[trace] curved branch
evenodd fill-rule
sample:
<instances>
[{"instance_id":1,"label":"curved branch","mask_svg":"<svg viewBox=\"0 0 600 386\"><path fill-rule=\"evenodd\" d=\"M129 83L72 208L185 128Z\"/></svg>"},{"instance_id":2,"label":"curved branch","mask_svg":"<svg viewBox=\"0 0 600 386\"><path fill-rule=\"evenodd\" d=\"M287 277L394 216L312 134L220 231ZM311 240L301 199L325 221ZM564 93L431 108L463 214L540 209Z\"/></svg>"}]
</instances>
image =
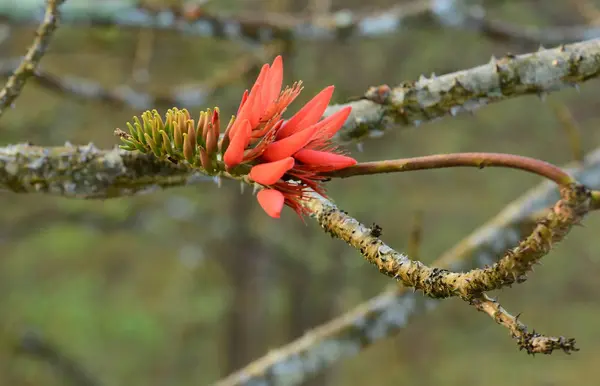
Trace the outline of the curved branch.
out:
<instances>
[{"instance_id":1,"label":"curved branch","mask_svg":"<svg viewBox=\"0 0 600 386\"><path fill-rule=\"evenodd\" d=\"M412 318L434 309L439 302L427 297L418 295L404 287L393 285L385 291L335 319L309 331L302 337L279 348L216 383L215 386L239 386L253 383L269 385L300 385L314 375L342 360L358 355L361 351L382 340L393 336L410 324ZM508 249L515 247L518 240L531 232L537 223L531 216L549 207L557 198L556 184L546 181L510 204L497 215L447 251L431 264L437 267L455 270L466 270L492 263ZM590 188L600 189L600 149L587 155L582 167L568 171Z\"/></svg>"},{"instance_id":2,"label":"curved branch","mask_svg":"<svg viewBox=\"0 0 600 386\"><path fill-rule=\"evenodd\" d=\"M511 168L530 172L549 179L560 185L568 184L574 182L571 176L555 165L533 158L510 154L492 153L455 153L451 154L442 154L401 159L360 163L347 168L322 174L326 176L344 178L353 176L412 171L457 167L475 167L481 169L487 167L498 167Z\"/></svg>"},{"instance_id":3,"label":"curved branch","mask_svg":"<svg viewBox=\"0 0 600 386\"><path fill-rule=\"evenodd\" d=\"M466 273L457 273L442 269L429 267L418 261L414 261L385 244L372 229L365 226L324 198L315 194L306 205L323 229L331 235L344 241L360 252L366 260L377 267L380 272L401 282L405 285L416 289L433 298L444 298L456 296L467 299L474 295L522 282L526 280L526 275L537 262L550 251L551 247L562 240L574 225L578 224L591 209L591 192L580 184L571 184L560 187L561 197L552 210L536 227L531 235L524 240L514 249L509 251L496 263L490 267L472 270Z\"/></svg>"}]
</instances>

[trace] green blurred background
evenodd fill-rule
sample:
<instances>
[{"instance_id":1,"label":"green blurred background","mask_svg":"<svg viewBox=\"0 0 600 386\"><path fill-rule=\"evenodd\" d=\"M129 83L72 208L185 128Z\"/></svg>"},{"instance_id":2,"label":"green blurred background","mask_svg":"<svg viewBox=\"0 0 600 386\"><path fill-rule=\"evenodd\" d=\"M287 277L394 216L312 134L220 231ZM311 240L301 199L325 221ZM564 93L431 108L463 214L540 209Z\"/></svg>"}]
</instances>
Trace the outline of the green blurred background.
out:
<instances>
[{"instance_id":1,"label":"green blurred background","mask_svg":"<svg viewBox=\"0 0 600 386\"><path fill-rule=\"evenodd\" d=\"M348 246L325 235L312 220L305 225L288 209L279 221L266 217L248 190L242 196L238 184L225 182L221 188L208 184L107 201L79 201L47 196L0 193L0 385L67 385L51 364L15 350L25 335L33 331L87 370L100 385L206 385L382 291L391 283ZM530 356L518 351L508 332L457 299L446 300L435 312L423 315L402 332L337 365L308 384L312 386L363 385L596 385L600 376L600 216L592 215L546 258L527 283L499 292L503 305L514 313L523 312L523 322L544 333L576 337L582 350L574 355ZM394 175L370 176L331 182L328 190L338 204L364 223L378 222L384 230L383 239L399 250L405 250L415 211L424 211L422 259L429 263L540 179L516 171L455 169ZM287 82L302 78L306 87L294 109L325 86L336 84L335 102L363 94L369 86L415 79L422 73L448 73L487 62L492 54L523 53L538 49L530 44L498 42L468 30L439 28L422 19L384 37L338 41L300 41L285 56ZM544 104L537 97L525 97L484 108L475 114L388 133L382 139L365 142L362 154L351 145L353 156L362 161L461 151L512 152L562 164L572 159L564 132L551 106L564 103L580 125L586 152L600 145L598 83L594 80L580 89L550 95ZM118 28L64 27L59 29L41 66L52 74L92 79L110 87L126 84L144 92L163 93L179 85L203 83L231 67L248 52L248 46L233 41ZM111 132L142 111L65 98L30 82L15 105L0 121L0 141L3 145L26 141L49 147L67 142L110 147L117 143ZM487 1L481 1L491 16L525 25L550 26L586 23L572 1ZM306 12L316 1L270 0L219 0L208 3L208 10ZM242 92L256 75L255 69L248 75L231 73L231 81L214 92L200 108L219 106L226 115L234 113ZM10 38L0 44L1 58L21 56L33 37L34 26L12 26ZM331 0L331 10L364 8L360 0ZM371 0L368 7L382 10L402 1ZM145 43L150 53L148 65L135 60ZM139 81L133 74L147 69L150 81ZM152 0L153 5L174 4L176 0Z\"/></svg>"}]
</instances>

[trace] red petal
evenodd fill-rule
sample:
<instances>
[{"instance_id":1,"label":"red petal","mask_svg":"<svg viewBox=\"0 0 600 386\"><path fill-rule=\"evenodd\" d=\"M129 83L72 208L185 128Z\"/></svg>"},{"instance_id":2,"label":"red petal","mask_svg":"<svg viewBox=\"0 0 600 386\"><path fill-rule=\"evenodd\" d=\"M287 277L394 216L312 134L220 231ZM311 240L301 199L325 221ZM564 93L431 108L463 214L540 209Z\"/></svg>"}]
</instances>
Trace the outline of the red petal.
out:
<instances>
[{"instance_id":1,"label":"red petal","mask_svg":"<svg viewBox=\"0 0 600 386\"><path fill-rule=\"evenodd\" d=\"M270 216L274 218L279 218L284 205L285 199L283 193L277 190L271 189L265 189L258 192L257 199L260 205L266 213Z\"/></svg>"},{"instance_id":2,"label":"red petal","mask_svg":"<svg viewBox=\"0 0 600 386\"><path fill-rule=\"evenodd\" d=\"M313 166L317 169L324 171L331 171L345 168L357 164L356 160L350 157L329 152L306 149L303 149L294 154L294 158L303 163L308 165Z\"/></svg>"},{"instance_id":3,"label":"red petal","mask_svg":"<svg viewBox=\"0 0 600 386\"><path fill-rule=\"evenodd\" d=\"M233 137L224 155L223 160L227 167L231 167L235 166L239 164L243 161L244 155L244 151L248 144L251 138L251 128L250 124L248 120L244 120L241 124L236 133Z\"/></svg>"},{"instance_id":4,"label":"red petal","mask_svg":"<svg viewBox=\"0 0 600 386\"><path fill-rule=\"evenodd\" d=\"M275 101L280 94L283 80L283 64L281 55L278 55L274 60L267 74L265 79L261 97L263 108L263 112L267 110L271 104Z\"/></svg>"},{"instance_id":5,"label":"red petal","mask_svg":"<svg viewBox=\"0 0 600 386\"><path fill-rule=\"evenodd\" d=\"M231 140L239 129L239 125L246 119L250 121L251 128L255 127L258 123L262 111L260 111L260 102L261 84L259 81L262 75L264 79L263 71L260 73L259 78L252 88L244 104L239 109L234 123L229 134Z\"/></svg>"},{"instance_id":6,"label":"red petal","mask_svg":"<svg viewBox=\"0 0 600 386\"><path fill-rule=\"evenodd\" d=\"M251 114L256 108L255 106L258 92L250 92L246 100L239 110L234 122L229 133L229 138L232 139L240 128L240 124L241 126L245 120L250 120L250 123L253 123L250 119ZM255 84L252 90L256 90L254 89L261 86L256 84ZM245 92L244 98L246 94Z\"/></svg>"},{"instance_id":7,"label":"red petal","mask_svg":"<svg viewBox=\"0 0 600 386\"><path fill-rule=\"evenodd\" d=\"M255 86L257 84L264 84L264 82L269 71L270 67L268 64L264 64L261 68L261 70L255 82Z\"/></svg>"},{"instance_id":8,"label":"red petal","mask_svg":"<svg viewBox=\"0 0 600 386\"><path fill-rule=\"evenodd\" d=\"M249 91L246 89L242 97L242 99L238 108L238 110L236 114L236 116L240 116L239 115L243 106L247 100L249 95Z\"/></svg>"},{"instance_id":9,"label":"red petal","mask_svg":"<svg viewBox=\"0 0 600 386\"><path fill-rule=\"evenodd\" d=\"M306 104L293 116L287 121L278 134L278 138L283 138L289 136L294 133L318 122L328 105L334 90L334 86L329 86L324 89Z\"/></svg>"},{"instance_id":10,"label":"red petal","mask_svg":"<svg viewBox=\"0 0 600 386\"><path fill-rule=\"evenodd\" d=\"M298 132L278 141L273 142L267 147L261 157L268 161L277 161L292 155L304 147L312 139L318 128L317 126L313 126Z\"/></svg>"},{"instance_id":11,"label":"red petal","mask_svg":"<svg viewBox=\"0 0 600 386\"><path fill-rule=\"evenodd\" d=\"M318 137L325 139L329 139L333 137L340 129L343 125L347 119L352 109L352 106L347 106L326 118L322 122L318 122L323 124L322 128L321 133Z\"/></svg>"},{"instance_id":12,"label":"red petal","mask_svg":"<svg viewBox=\"0 0 600 386\"><path fill-rule=\"evenodd\" d=\"M252 167L249 176L255 182L265 185L273 185L288 171L293 168L295 162L291 156L278 161L256 165Z\"/></svg>"}]
</instances>

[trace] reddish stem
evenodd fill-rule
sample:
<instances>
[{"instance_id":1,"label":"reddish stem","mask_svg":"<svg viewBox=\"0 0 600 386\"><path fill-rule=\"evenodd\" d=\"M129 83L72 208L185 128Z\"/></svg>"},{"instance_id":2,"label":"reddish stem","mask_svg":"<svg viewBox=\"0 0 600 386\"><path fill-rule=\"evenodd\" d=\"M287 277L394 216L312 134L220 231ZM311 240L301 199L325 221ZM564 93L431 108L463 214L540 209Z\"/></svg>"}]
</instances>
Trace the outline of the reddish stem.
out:
<instances>
[{"instance_id":1,"label":"reddish stem","mask_svg":"<svg viewBox=\"0 0 600 386\"><path fill-rule=\"evenodd\" d=\"M479 168L490 167L500 167L517 169L527 171L547 178L561 185L571 184L575 181L571 176L560 168L544 161L532 158L510 154L478 152L480 153L463 153L443 154L401 159L360 163L347 168L331 172L322 173L322 175L339 178L344 178L353 176L432 169L455 167L475 167Z\"/></svg>"}]
</instances>

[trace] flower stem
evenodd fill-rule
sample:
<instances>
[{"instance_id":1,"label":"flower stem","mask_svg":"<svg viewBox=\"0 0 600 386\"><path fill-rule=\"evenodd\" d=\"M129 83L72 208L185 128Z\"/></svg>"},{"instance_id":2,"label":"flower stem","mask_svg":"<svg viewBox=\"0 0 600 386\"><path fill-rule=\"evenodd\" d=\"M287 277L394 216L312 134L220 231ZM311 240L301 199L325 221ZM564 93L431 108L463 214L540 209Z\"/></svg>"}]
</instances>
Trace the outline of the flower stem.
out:
<instances>
[{"instance_id":1,"label":"flower stem","mask_svg":"<svg viewBox=\"0 0 600 386\"><path fill-rule=\"evenodd\" d=\"M562 186L573 183L574 179L566 172L560 168L544 161L528 157L510 154L475 152L473 153L463 153L441 154L393 160L380 161L360 163L347 168L322 174L330 177L345 178L353 176L421 170L455 167L475 167L479 168L490 167L500 167L517 169L527 171L549 179Z\"/></svg>"}]
</instances>

